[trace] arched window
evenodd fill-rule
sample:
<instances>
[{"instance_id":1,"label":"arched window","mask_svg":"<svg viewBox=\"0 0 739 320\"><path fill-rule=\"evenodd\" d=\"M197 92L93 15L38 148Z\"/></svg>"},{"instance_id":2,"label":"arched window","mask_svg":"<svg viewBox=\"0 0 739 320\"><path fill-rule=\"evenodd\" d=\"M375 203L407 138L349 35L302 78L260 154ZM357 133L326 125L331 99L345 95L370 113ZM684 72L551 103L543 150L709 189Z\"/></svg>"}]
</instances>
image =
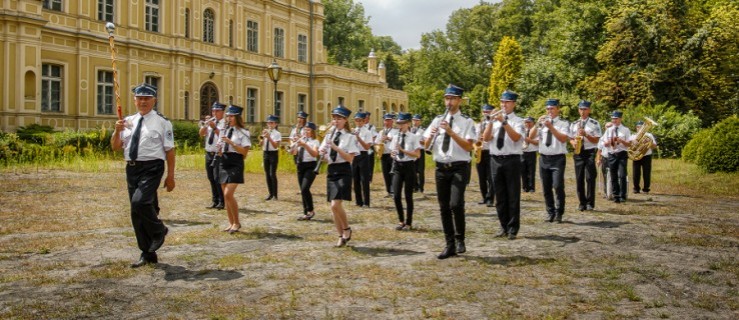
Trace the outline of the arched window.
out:
<instances>
[{"instance_id":1,"label":"arched window","mask_svg":"<svg viewBox=\"0 0 739 320\"><path fill-rule=\"evenodd\" d=\"M215 15L212 9L206 9L203 14L203 42L214 43L214 35Z\"/></svg>"}]
</instances>

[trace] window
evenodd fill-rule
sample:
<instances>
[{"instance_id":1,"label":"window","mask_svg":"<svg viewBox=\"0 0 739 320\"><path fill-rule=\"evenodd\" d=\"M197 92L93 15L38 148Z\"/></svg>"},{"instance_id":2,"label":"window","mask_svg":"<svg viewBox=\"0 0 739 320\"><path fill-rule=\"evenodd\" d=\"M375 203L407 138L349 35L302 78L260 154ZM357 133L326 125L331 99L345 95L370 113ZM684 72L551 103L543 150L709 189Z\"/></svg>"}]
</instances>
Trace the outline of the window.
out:
<instances>
[{"instance_id":1,"label":"window","mask_svg":"<svg viewBox=\"0 0 739 320\"><path fill-rule=\"evenodd\" d=\"M233 20L229 20L229 47L234 47L233 40Z\"/></svg>"},{"instance_id":2,"label":"window","mask_svg":"<svg viewBox=\"0 0 739 320\"><path fill-rule=\"evenodd\" d=\"M63 67L58 65L44 64L42 66L42 111L55 112L61 112L62 111L61 99L63 79Z\"/></svg>"},{"instance_id":3,"label":"window","mask_svg":"<svg viewBox=\"0 0 739 320\"><path fill-rule=\"evenodd\" d=\"M203 42L214 43L214 25L215 15L212 9L206 9L203 14L203 31L204 29L203 38Z\"/></svg>"},{"instance_id":4,"label":"window","mask_svg":"<svg viewBox=\"0 0 739 320\"><path fill-rule=\"evenodd\" d=\"M298 111L305 111L305 106L307 98L308 97L304 94L299 94L298 97Z\"/></svg>"},{"instance_id":5,"label":"window","mask_svg":"<svg viewBox=\"0 0 739 320\"><path fill-rule=\"evenodd\" d=\"M277 92L276 95L275 99L276 99L274 114L276 116L279 118L281 117L281 113L283 96L283 92Z\"/></svg>"},{"instance_id":6,"label":"window","mask_svg":"<svg viewBox=\"0 0 739 320\"><path fill-rule=\"evenodd\" d=\"M43 3L43 8L51 10L60 11L62 11L62 1L60 0L44 0Z\"/></svg>"},{"instance_id":7,"label":"window","mask_svg":"<svg viewBox=\"0 0 739 320\"><path fill-rule=\"evenodd\" d=\"M364 107L364 100L359 100L358 103L358 111L361 112L363 111Z\"/></svg>"},{"instance_id":8,"label":"window","mask_svg":"<svg viewBox=\"0 0 739 320\"><path fill-rule=\"evenodd\" d=\"M184 96L184 116L185 120L188 120L189 118L189 112L190 96L189 91L185 91Z\"/></svg>"},{"instance_id":9,"label":"window","mask_svg":"<svg viewBox=\"0 0 739 320\"><path fill-rule=\"evenodd\" d=\"M298 35L298 61L301 62L306 62L307 60L307 37L308 36L300 34L302 35Z\"/></svg>"},{"instance_id":10,"label":"window","mask_svg":"<svg viewBox=\"0 0 739 320\"><path fill-rule=\"evenodd\" d=\"M188 7L187 9L186 7L184 16L185 22L184 20L185 33L185 37L188 38L190 37L190 11Z\"/></svg>"},{"instance_id":11,"label":"window","mask_svg":"<svg viewBox=\"0 0 739 320\"><path fill-rule=\"evenodd\" d=\"M160 88L161 78L153 76L145 76L145 83L146 83L155 87L159 89ZM159 101L160 101L157 96L157 105L154 106L154 110L158 110Z\"/></svg>"},{"instance_id":12,"label":"window","mask_svg":"<svg viewBox=\"0 0 739 320\"><path fill-rule=\"evenodd\" d=\"M338 105L345 106L344 103L344 97L338 97Z\"/></svg>"},{"instance_id":13,"label":"window","mask_svg":"<svg viewBox=\"0 0 739 320\"><path fill-rule=\"evenodd\" d=\"M275 28L274 31L274 56L280 58L284 58L284 29L280 28Z\"/></svg>"},{"instance_id":14,"label":"window","mask_svg":"<svg viewBox=\"0 0 739 320\"><path fill-rule=\"evenodd\" d=\"M258 52L258 23L254 21L247 21L247 50L253 52Z\"/></svg>"},{"instance_id":15,"label":"window","mask_svg":"<svg viewBox=\"0 0 739 320\"><path fill-rule=\"evenodd\" d=\"M112 71L98 71L97 84L97 99L96 103L97 107L97 114L111 115L113 114L114 94L114 80Z\"/></svg>"},{"instance_id":16,"label":"window","mask_svg":"<svg viewBox=\"0 0 739 320\"><path fill-rule=\"evenodd\" d=\"M98 0L98 20L110 22L113 22L114 14L114 0Z\"/></svg>"},{"instance_id":17,"label":"window","mask_svg":"<svg viewBox=\"0 0 739 320\"><path fill-rule=\"evenodd\" d=\"M248 88L247 91L247 106L246 104L247 112L247 122L251 122L251 123L255 122L255 115L257 96L257 89L252 88Z\"/></svg>"},{"instance_id":18,"label":"window","mask_svg":"<svg viewBox=\"0 0 739 320\"><path fill-rule=\"evenodd\" d=\"M147 31L154 32L159 32L159 0L146 0L145 13L145 26Z\"/></svg>"}]
</instances>

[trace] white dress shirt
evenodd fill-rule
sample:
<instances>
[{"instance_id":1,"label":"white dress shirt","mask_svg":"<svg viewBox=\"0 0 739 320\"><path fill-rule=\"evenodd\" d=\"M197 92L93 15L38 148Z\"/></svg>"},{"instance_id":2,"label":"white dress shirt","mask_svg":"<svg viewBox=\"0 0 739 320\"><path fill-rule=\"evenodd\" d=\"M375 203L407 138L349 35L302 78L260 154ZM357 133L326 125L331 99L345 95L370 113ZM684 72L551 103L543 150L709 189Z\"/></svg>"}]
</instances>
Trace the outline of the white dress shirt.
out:
<instances>
[{"instance_id":1,"label":"white dress shirt","mask_svg":"<svg viewBox=\"0 0 739 320\"><path fill-rule=\"evenodd\" d=\"M376 137L375 136L374 144L385 144L385 146L383 150L383 154L389 154L390 152L386 141L383 140L383 137L388 137L391 139L398 133L398 129L396 128L384 128L380 129Z\"/></svg>"},{"instance_id":2,"label":"white dress shirt","mask_svg":"<svg viewBox=\"0 0 739 320\"><path fill-rule=\"evenodd\" d=\"M605 135L606 141L612 139L617 136L622 140L629 141L631 136L629 128L623 125L617 126L615 125L607 129ZM622 143L617 143L619 144L609 146L608 148L609 154L612 154L628 150L628 147Z\"/></svg>"},{"instance_id":3,"label":"white dress shirt","mask_svg":"<svg viewBox=\"0 0 739 320\"><path fill-rule=\"evenodd\" d=\"M585 121L584 129L586 134L589 136L601 138L601 128L597 120L590 118L583 120L581 117L579 120L572 123L570 129L571 134L572 138L576 138L578 134L581 123ZM589 150L597 148L597 143L591 143L588 139L583 137L583 150Z\"/></svg>"},{"instance_id":4,"label":"white dress shirt","mask_svg":"<svg viewBox=\"0 0 739 320\"><path fill-rule=\"evenodd\" d=\"M357 139L357 148L358 148L360 152L365 152L372 148L374 138L374 134L369 129L367 125L364 125L364 126L357 128L358 132L358 136L366 143L369 144L368 148L366 149L362 147L362 146Z\"/></svg>"},{"instance_id":5,"label":"white dress shirt","mask_svg":"<svg viewBox=\"0 0 739 320\"><path fill-rule=\"evenodd\" d=\"M339 142L338 147L344 151L351 154L358 155L360 152L357 146L357 141L355 136L346 130L342 130L339 138ZM330 141L334 139L334 138L330 133L325 136L323 141L321 145L321 149L325 148L326 152L324 158L328 164L338 164L347 162L337 151L336 160L332 162L330 155L331 149L328 145Z\"/></svg>"},{"instance_id":6,"label":"white dress shirt","mask_svg":"<svg viewBox=\"0 0 739 320\"><path fill-rule=\"evenodd\" d=\"M218 152L218 145L217 147L218 141L219 133L214 134L213 143L209 143L211 133L216 130L208 125L208 127L205 136L205 152ZM225 118L216 122L216 127L220 132L224 129L226 125Z\"/></svg>"},{"instance_id":7,"label":"white dress shirt","mask_svg":"<svg viewBox=\"0 0 739 320\"><path fill-rule=\"evenodd\" d=\"M401 143L402 135L405 134L405 145L404 150L411 151L418 150L423 148L420 143L421 137L409 131L405 133L400 132L387 144L387 148L390 148L391 152ZM394 160L401 162L414 161L418 158L414 157L404 154L402 158L398 156L394 157Z\"/></svg>"},{"instance_id":8,"label":"white dress shirt","mask_svg":"<svg viewBox=\"0 0 739 320\"><path fill-rule=\"evenodd\" d=\"M129 116L125 118L125 123L132 124L130 128L125 128L121 133L121 138L124 144L124 157L126 161L130 161L129 155L132 136L138 125L140 119L143 117L142 127L140 133L137 161L166 160L166 152L174 147L173 131L171 122L153 110L144 115L137 113Z\"/></svg>"},{"instance_id":9,"label":"white dress shirt","mask_svg":"<svg viewBox=\"0 0 739 320\"><path fill-rule=\"evenodd\" d=\"M521 134L521 138L517 141L513 141L504 128L504 146L500 149L497 148L498 135L499 135L502 122L498 121L494 121L492 127L492 140L487 143L489 147L489 153L494 156L516 155L520 155L524 152L522 148L525 131L525 126L522 118L519 117L513 112L507 115L507 122L517 133Z\"/></svg>"},{"instance_id":10,"label":"white dress shirt","mask_svg":"<svg viewBox=\"0 0 739 320\"><path fill-rule=\"evenodd\" d=\"M556 136L552 133L551 142L550 146L546 146L547 133L549 132L549 127L543 126L538 129L538 141L539 153L543 155L554 155L567 154L567 144L570 139L567 139L563 142L559 141ZM552 119L552 124L557 131L569 137L571 136L569 129L570 126L568 121L564 120L559 117Z\"/></svg>"},{"instance_id":11,"label":"white dress shirt","mask_svg":"<svg viewBox=\"0 0 739 320\"><path fill-rule=\"evenodd\" d=\"M465 150L457 144L454 140L450 138L449 150L442 152L444 138L445 134L445 130L439 128L439 132L434 143L432 152L434 161L442 163L448 163L460 161L464 161L469 162L471 159L470 152ZM459 112L447 115L446 121L449 122L453 117L452 130L464 139L473 141L476 139L473 128L475 124L473 120ZM433 128L438 127L440 122L443 120L441 114L433 120L429 128ZM424 140L431 138L431 130L424 131Z\"/></svg>"},{"instance_id":12,"label":"white dress shirt","mask_svg":"<svg viewBox=\"0 0 739 320\"><path fill-rule=\"evenodd\" d=\"M279 147L279 143L281 142L281 133L276 129L272 129L270 135L271 139L277 143L278 147L273 147L271 143L270 144L269 139L264 139L262 149L263 147L263 151L274 151L278 150Z\"/></svg>"},{"instance_id":13,"label":"white dress shirt","mask_svg":"<svg viewBox=\"0 0 739 320\"><path fill-rule=\"evenodd\" d=\"M302 159L298 159L298 162L310 162L318 160L316 159L318 158L312 156L308 150L303 151L303 155ZM302 138L304 139L306 144L312 149L316 149L319 147L320 143L318 140L310 138ZM298 153L296 155L300 155L300 150L305 148L298 146L297 149Z\"/></svg>"},{"instance_id":14,"label":"white dress shirt","mask_svg":"<svg viewBox=\"0 0 739 320\"><path fill-rule=\"evenodd\" d=\"M229 132L232 132L230 139L233 143L239 146L244 147L250 147L251 145L250 133L247 129L243 128L230 127L224 130L221 130L220 137L228 137ZM220 143L222 151L227 145L228 147L226 151L228 153L238 153L238 151L233 147L223 142Z\"/></svg>"}]
</instances>

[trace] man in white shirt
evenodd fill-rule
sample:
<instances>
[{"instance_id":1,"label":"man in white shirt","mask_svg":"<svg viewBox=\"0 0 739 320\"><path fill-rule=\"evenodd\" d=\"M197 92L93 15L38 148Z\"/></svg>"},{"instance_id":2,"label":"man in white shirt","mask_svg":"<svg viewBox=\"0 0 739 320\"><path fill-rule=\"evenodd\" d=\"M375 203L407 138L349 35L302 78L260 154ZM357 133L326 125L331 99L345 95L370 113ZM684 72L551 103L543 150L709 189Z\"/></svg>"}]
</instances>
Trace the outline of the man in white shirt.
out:
<instances>
[{"instance_id":1,"label":"man in white shirt","mask_svg":"<svg viewBox=\"0 0 739 320\"><path fill-rule=\"evenodd\" d=\"M652 160L653 149L654 149L658 146L655 138L652 133L646 132L645 136L652 140L649 149L641 159L632 161L633 167L633 192L637 194L641 191L648 194L650 191ZM643 120L636 123L636 133L640 130L644 124ZM643 188L640 188L641 176L643 172L644 182ZM637 135L632 135L632 144Z\"/></svg>"},{"instance_id":2,"label":"man in white shirt","mask_svg":"<svg viewBox=\"0 0 739 320\"><path fill-rule=\"evenodd\" d=\"M627 187L627 174L628 148L631 144L630 131L627 126L623 126L621 121L623 114L621 111L614 111L611 117L613 126L606 131L605 136L606 138L604 144L609 152L609 171L611 176L610 180L614 199L612 200L617 203L626 201Z\"/></svg>"},{"instance_id":3,"label":"man in white shirt","mask_svg":"<svg viewBox=\"0 0 739 320\"><path fill-rule=\"evenodd\" d=\"M425 153L422 149L420 156L416 161L416 173L417 177L414 191L424 193L425 177ZM421 125L422 117L420 114L413 114L412 121L413 125L411 129L411 133L416 134L422 141L425 130Z\"/></svg>"}]
</instances>

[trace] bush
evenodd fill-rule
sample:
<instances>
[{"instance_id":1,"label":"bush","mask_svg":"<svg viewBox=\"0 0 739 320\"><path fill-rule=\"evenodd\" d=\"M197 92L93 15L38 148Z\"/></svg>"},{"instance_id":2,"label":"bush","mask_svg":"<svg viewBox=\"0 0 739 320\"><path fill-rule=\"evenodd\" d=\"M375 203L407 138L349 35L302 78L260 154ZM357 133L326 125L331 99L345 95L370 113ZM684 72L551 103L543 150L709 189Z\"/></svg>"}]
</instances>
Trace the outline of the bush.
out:
<instances>
[{"instance_id":1,"label":"bush","mask_svg":"<svg viewBox=\"0 0 739 320\"><path fill-rule=\"evenodd\" d=\"M202 139L199 134L199 126L195 123L184 121L172 121L174 138L178 149L189 149L193 147L202 147Z\"/></svg>"},{"instance_id":2,"label":"bush","mask_svg":"<svg viewBox=\"0 0 739 320\"><path fill-rule=\"evenodd\" d=\"M49 126L42 125L36 124L31 124L27 126L22 126L18 128L16 133L19 138L24 141L28 141L40 144L44 143L48 136L54 132L53 127Z\"/></svg>"},{"instance_id":3,"label":"bush","mask_svg":"<svg viewBox=\"0 0 739 320\"><path fill-rule=\"evenodd\" d=\"M736 172L739 167L739 119L736 115L722 121L714 126L707 137L704 136L697 140L698 147L690 146L696 149L695 156L695 162L700 168L709 173L720 172ZM689 157L693 156L689 153Z\"/></svg>"},{"instance_id":4,"label":"bush","mask_svg":"<svg viewBox=\"0 0 739 320\"><path fill-rule=\"evenodd\" d=\"M711 129L709 128L707 129L703 129L693 135L692 139L686 144L682 151L682 159L687 162L695 163L697 159L699 153L702 152L702 148L706 143L706 142L711 136Z\"/></svg>"}]
</instances>

